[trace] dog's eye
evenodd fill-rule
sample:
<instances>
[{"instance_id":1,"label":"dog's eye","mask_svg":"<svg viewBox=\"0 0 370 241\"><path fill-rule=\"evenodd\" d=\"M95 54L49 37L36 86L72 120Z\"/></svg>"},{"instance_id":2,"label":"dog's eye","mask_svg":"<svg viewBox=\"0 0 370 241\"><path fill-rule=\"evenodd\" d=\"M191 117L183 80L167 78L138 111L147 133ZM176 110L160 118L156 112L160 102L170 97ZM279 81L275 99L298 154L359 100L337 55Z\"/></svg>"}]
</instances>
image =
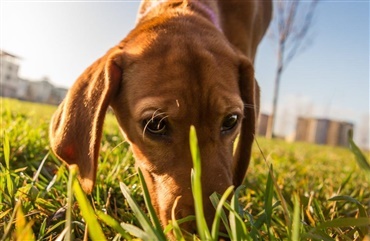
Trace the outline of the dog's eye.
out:
<instances>
[{"instance_id":1,"label":"dog's eye","mask_svg":"<svg viewBox=\"0 0 370 241\"><path fill-rule=\"evenodd\" d=\"M144 127L144 131L148 131L150 133L157 135L166 135L167 125L165 118L161 117L155 117L157 118L152 118L144 120L144 124L143 122Z\"/></svg>"},{"instance_id":2,"label":"dog's eye","mask_svg":"<svg viewBox=\"0 0 370 241\"><path fill-rule=\"evenodd\" d=\"M226 116L223 121L221 129L222 132L225 132L230 130L234 128L236 125L238 121L238 115L234 114L229 114L231 115Z\"/></svg>"}]
</instances>

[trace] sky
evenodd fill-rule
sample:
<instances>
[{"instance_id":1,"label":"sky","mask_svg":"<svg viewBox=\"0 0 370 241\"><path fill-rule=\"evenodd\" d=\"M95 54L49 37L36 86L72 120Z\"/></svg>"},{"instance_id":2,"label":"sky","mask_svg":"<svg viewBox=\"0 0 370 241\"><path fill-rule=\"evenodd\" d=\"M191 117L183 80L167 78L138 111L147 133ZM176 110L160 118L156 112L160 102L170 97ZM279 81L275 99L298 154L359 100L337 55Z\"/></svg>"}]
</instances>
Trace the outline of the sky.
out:
<instances>
[{"instance_id":1,"label":"sky","mask_svg":"<svg viewBox=\"0 0 370 241\"><path fill-rule=\"evenodd\" d=\"M338 1L322 0L317 9L307 47L295 57L283 72L280 90L278 121L275 129L278 134L289 135L293 133L297 116L310 116L351 122L355 124L355 140L363 147L370 148L369 141L369 67L369 1ZM30 1L2 0L0 4L0 48L21 58L20 76L35 81L47 76L57 87L70 87L82 72L92 63L109 49L123 39L134 26L140 1ZM259 47L255 65L257 79L261 88L261 110L265 113L271 113L273 85L276 67L276 40L270 37L265 37ZM307 3L302 0L302 6Z\"/></svg>"}]
</instances>

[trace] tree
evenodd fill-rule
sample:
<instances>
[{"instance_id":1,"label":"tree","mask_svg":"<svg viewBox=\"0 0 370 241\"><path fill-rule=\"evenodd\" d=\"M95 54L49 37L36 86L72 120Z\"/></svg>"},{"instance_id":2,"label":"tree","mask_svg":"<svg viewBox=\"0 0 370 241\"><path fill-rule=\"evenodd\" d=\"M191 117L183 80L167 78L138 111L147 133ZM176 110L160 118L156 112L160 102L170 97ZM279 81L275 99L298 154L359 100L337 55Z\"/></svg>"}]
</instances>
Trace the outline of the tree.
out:
<instances>
[{"instance_id":1,"label":"tree","mask_svg":"<svg viewBox=\"0 0 370 241\"><path fill-rule=\"evenodd\" d=\"M273 39L277 39L278 43L277 56L277 66L274 83L273 104L271 115L268 123L266 137L272 138L274 134L274 129L278 104L279 90L282 73L295 56L304 49L308 34L311 28L314 15L319 0L312 0L308 2L305 1L303 5L300 0L284 1L286 0L277 0L275 3L275 17L270 30Z\"/></svg>"}]
</instances>

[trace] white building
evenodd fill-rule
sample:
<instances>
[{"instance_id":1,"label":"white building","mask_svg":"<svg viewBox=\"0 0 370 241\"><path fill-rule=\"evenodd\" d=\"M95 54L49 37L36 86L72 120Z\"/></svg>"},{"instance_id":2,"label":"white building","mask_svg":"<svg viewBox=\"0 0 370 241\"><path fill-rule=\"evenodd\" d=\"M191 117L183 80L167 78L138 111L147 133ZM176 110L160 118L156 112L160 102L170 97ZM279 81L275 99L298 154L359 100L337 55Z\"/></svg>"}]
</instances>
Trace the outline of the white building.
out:
<instances>
[{"instance_id":1,"label":"white building","mask_svg":"<svg viewBox=\"0 0 370 241\"><path fill-rule=\"evenodd\" d=\"M19 95L19 90L18 86L20 86L25 87L22 85L23 81L20 80L18 76L19 68L19 62L20 58L16 56L1 50L0 51L0 79L1 87L0 92L1 96L17 98Z\"/></svg>"},{"instance_id":2,"label":"white building","mask_svg":"<svg viewBox=\"0 0 370 241\"><path fill-rule=\"evenodd\" d=\"M62 88L58 88L53 85L48 78L45 77L40 80L32 81L26 79L20 78L18 74L20 65L19 66L20 58L4 51L0 50L1 63L0 82L0 96L35 102L45 103L52 104L59 104L63 99L67 93L67 89Z\"/></svg>"}]
</instances>

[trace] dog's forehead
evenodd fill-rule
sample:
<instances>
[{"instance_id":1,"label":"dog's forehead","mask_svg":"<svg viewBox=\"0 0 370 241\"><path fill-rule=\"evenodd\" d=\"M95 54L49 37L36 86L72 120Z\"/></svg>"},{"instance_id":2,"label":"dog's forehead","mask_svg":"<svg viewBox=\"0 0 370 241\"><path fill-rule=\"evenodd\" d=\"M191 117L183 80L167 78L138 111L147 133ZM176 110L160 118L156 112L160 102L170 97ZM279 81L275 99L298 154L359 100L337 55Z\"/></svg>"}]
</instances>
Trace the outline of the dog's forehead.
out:
<instances>
[{"instance_id":1,"label":"dog's forehead","mask_svg":"<svg viewBox=\"0 0 370 241\"><path fill-rule=\"evenodd\" d=\"M143 42L141 52L137 55L124 72L124 84L129 91L129 101L135 104L144 99L161 99L163 104L159 104L159 102L152 102L152 108L164 106L175 109L179 106L185 104L200 107L197 109L206 109L210 106L217 109L223 106L231 106L240 105L239 78L239 69L237 56L227 44L223 42L212 41L212 38L193 38L176 35L168 39L163 37L152 41L148 46L147 42ZM140 49L140 46L135 46L136 50ZM144 107L146 105L141 105L139 109ZM146 101L148 106L151 102Z\"/></svg>"},{"instance_id":2,"label":"dog's forehead","mask_svg":"<svg viewBox=\"0 0 370 241\"><path fill-rule=\"evenodd\" d=\"M202 36L198 33L185 34L180 32L161 31L160 33L150 32L136 36L125 48L125 52L127 59L126 67L124 71L126 79L148 85L153 85L154 89L159 88L165 88L166 84L172 88L176 87L183 88L188 85L194 86L198 85L207 86L221 85L227 82L224 88L235 88L230 81L234 80L238 77L239 59L238 55L225 39L220 39L213 35L208 35Z\"/></svg>"}]
</instances>

